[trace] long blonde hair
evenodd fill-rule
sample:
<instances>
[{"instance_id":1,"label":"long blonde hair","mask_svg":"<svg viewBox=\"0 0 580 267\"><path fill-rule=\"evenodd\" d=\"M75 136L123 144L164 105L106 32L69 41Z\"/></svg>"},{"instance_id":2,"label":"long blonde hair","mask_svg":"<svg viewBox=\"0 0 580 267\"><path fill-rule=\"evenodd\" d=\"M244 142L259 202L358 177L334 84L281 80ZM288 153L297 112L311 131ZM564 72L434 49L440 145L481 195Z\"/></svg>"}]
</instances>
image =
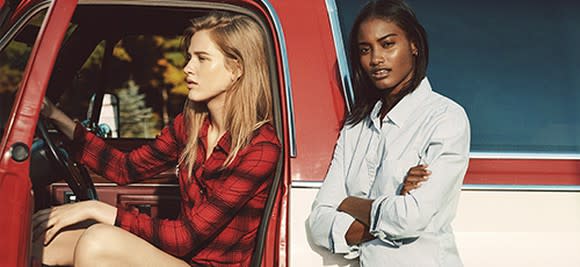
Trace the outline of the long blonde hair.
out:
<instances>
[{"instance_id":1,"label":"long blonde hair","mask_svg":"<svg viewBox=\"0 0 580 267\"><path fill-rule=\"evenodd\" d=\"M240 150L250 142L254 131L264 124L270 121L272 116L272 104L269 74L269 68L266 61L265 34L259 25L248 16L224 12L214 11L205 16L191 20L191 26L186 29L184 36L184 45L186 50L189 46L193 35L197 32L203 30L208 30L212 39L224 55L226 59L226 67L230 67L236 62L243 69L240 77L226 93L225 108L225 125L231 136L231 143L230 152L222 167L226 167L231 164ZM179 161L180 165L187 166L189 175L191 175L197 155L199 131L209 112L205 103L195 102L187 99L184 109L184 115L186 126L189 130L187 143Z\"/></svg>"}]
</instances>

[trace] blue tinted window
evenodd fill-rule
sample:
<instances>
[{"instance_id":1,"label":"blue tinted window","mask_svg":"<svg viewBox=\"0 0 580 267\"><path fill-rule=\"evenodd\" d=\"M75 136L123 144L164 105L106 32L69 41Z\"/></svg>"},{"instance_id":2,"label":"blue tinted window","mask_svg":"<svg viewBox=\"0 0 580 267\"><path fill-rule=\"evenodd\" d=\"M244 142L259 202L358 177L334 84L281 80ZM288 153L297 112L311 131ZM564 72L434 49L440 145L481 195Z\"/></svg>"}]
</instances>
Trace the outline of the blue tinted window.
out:
<instances>
[{"instance_id":1,"label":"blue tinted window","mask_svg":"<svg viewBox=\"0 0 580 267\"><path fill-rule=\"evenodd\" d=\"M535 0L496 1L407 0L429 34L430 59L428 77L435 90L455 100L465 108L470 118L472 130L472 152L580 153L580 33L578 26L580 22L580 3L563 0L552 0L547 6L545 1ZM343 35L346 40L355 16L366 1L338 0L337 4Z\"/></svg>"}]
</instances>

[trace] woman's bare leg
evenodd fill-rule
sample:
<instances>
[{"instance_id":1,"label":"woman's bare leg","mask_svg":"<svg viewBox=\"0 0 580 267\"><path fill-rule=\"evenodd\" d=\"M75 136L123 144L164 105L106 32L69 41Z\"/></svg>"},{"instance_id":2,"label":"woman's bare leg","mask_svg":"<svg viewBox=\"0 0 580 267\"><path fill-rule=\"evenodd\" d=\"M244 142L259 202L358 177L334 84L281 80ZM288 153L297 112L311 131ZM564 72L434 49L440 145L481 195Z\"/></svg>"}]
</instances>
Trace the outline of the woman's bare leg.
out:
<instances>
[{"instance_id":1,"label":"woman's bare leg","mask_svg":"<svg viewBox=\"0 0 580 267\"><path fill-rule=\"evenodd\" d=\"M55 236L55 238L46 246L43 245L44 236L33 242L32 253L34 258L39 260L44 264L54 266L69 266L73 264L74 249L79 239L86 229L87 228L71 230L64 231Z\"/></svg>"},{"instance_id":2,"label":"woman's bare leg","mask_svg":"<svg viewBox=\"0 0 580 267\"><path fill-rule=\"evenodd\" d=\"M160 250L148 242L120 228L114 226L102 224L96 224L89 227L82 235L76 244L74 252L74 266L94 266L181 266L185 267L190 266L186 262Z\"/></svg>"}]
</instances>

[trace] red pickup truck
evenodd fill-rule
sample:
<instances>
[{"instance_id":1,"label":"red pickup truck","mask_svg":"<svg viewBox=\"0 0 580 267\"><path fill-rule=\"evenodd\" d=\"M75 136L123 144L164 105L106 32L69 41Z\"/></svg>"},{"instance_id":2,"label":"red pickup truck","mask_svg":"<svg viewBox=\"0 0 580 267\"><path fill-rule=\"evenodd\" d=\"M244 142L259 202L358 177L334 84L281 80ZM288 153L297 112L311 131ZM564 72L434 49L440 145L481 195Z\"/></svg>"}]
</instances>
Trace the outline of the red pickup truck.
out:
<instances>
[{"instance_id":1,"label":"red pickup truck","mask_svg":"<svg viewBox=\"0 0 580 267\"><path fill-rule=\"evenodd\" d=\"M325 175L342 120L356 97L350 86L350 77L344 42L353 18L365 1L329 0L222 0L218 1L74 0L0 0L0 266L29 266L37 263L30 259L30 219L35 210L54 205L96 197L110 204L132 206L156 216L170 217L176 215L178 195L176 179L172 169L138 185L118 186L93 173L67 161L59 134L38 118L43 97L49 97L71 116L102 133L107 142L121 149L132 149L150 140L181 111L186 90L181 67L185 61L180 49L180 37L189 20L215 9L242 13L256 19L268 34L268 56L273 87L275 128L283 146L282 155L261 227L253 264L257 266L321 266L355 264L317 248L309 241L305 225L312 201ZM560 266L578 266L580 243L580 105L578 71L580 35L569 30L580 22L574 12L580 4L554 0L559 18L541 16L542 4L527 2L526 7L505 4L500 11L481 3L470 6L457 1L429 1L409 0L430 34L432 55L429 75L436 90L456 100L466 108L472 124L472 151L469 169L465 179L458 215L454 223L460 252L466 266L541 266L554 263ZM547 41L539 34L521 29L536 29L542 34L567 30L566 41ZM542 64L534 65L530 58L538 59Z\"/></svg>"}]
</instances>

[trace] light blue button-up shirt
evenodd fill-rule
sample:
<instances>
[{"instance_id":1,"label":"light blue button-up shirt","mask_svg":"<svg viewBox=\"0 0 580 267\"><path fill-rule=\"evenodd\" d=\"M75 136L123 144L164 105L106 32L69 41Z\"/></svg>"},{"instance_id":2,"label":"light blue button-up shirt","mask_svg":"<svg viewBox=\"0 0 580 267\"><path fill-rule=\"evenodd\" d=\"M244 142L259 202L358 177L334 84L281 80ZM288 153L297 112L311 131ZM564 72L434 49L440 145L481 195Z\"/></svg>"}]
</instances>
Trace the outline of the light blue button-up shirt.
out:
<instances>
[{"instance_id":1,"label":"light blue button-up shirt","mask_svg":"<svg viewBox=\"0 0 580 267\"><path fill-rule=\"evenodd\" d=\"M426 77L416 90L402 99L384 118L381 125L379 114L382 102L376 104L369 117L357 124L343 127L336 145L333 158L324 182L315 199L309 219L310 234L315 243L337 253L344 253L351 257L359 256L361 266L462 266L450 223L455 216L461 187L469 159L470 131L468 118L463 108L451 100L433 91ZM374 199L371 210L370 233L377 238L350 248L346 243L345 235L354 218L348 214L336 210L340 203L348 196ZM428 164L432 174L419 188L404 196L398 195L408 169L421 163Z\"/></svg>"}]
</instances>

